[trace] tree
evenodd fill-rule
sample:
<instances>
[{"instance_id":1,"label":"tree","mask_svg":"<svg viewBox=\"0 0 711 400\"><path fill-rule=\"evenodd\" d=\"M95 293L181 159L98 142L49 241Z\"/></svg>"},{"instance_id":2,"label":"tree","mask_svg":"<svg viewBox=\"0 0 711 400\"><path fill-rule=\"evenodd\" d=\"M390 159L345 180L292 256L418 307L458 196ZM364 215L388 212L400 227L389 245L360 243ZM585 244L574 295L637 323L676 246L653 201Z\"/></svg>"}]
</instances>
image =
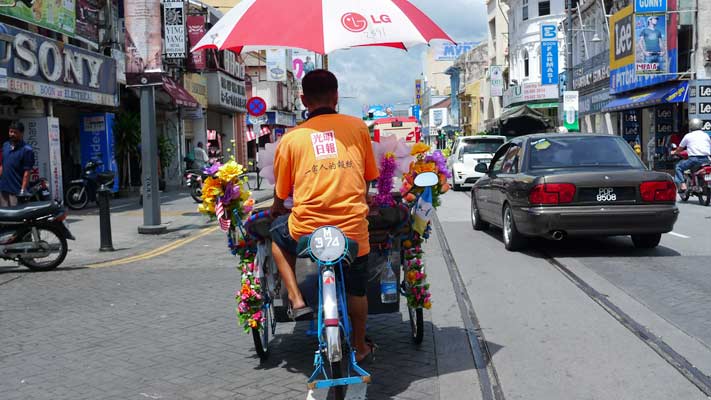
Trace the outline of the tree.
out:
<instances>
[{"instance_id":1,"label":"tree","mask_svg":"<svg viewBox=\"0 0 711 400\"><path fill-rule=\"evenodd\" d=\"M141 140L141 134L140 117L138 113L125 111L118 114L114 121L115 154L119 168L121 179L119 183L121 187L126 187L131 185L131 156L136 153Z\"/></svg>"}]
</instances>

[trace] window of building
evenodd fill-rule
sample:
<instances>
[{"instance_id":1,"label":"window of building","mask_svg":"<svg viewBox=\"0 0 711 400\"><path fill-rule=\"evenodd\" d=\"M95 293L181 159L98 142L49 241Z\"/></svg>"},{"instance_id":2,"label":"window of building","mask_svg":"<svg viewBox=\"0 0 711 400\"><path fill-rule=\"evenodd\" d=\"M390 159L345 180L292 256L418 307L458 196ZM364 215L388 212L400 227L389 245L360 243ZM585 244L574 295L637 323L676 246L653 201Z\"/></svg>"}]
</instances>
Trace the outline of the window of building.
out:
<instances>
[{"instance_id":1,"label":"window of building","mask_svg":"<svg viewBox=\"0 0 711 400\"><path fill-rule=\"evenodd\" d=\"M538 4L538 14L539 16L543 16L550 15L550 1L540 1Z\"/></svg>"},{"instance_id":2,"label":"window of building","mask_svg":"<svg viewBox=\"0 0 711 400\"><path fill-rule=\"evenodd\" d=\"M523 0L522 15L522 20L524 21L528 20L529 17L528 12L528 0Z\"/></svg>"},{"instance_id":3,"label":"window of building","mask_svg":"<svg viewBox=\"0 0 711 400\"><path fill-rule=\"evenodd\" d=\"M529 77L529 55L527 50L524 50L523 59L524 75L525 77Z\"/></svg>"}]
</instances>

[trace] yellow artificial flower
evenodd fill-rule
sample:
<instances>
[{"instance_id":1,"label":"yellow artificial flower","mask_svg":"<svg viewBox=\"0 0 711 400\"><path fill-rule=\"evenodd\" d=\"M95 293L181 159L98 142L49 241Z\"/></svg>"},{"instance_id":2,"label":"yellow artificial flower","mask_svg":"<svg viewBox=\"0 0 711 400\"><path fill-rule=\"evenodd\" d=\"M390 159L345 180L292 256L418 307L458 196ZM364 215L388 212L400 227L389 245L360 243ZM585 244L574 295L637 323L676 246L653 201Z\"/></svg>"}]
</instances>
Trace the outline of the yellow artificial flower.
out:
<instances>
[{"instance_id":1,"label":"yellow artificial flower","mask_svg":"<svg viewBox=\"0 0 711 400\"><path fill-rule=\"evenodd\" d=\"M214 215L215 213L215 203L212 203L204 202L198 206L198 210L200 213Z\"/></svg>"},{"instance_id":2,"label":"yellow artificial flower","mask_svg":"<svg viewBox=\"0 0 711 400\"><path fill-rule=\"evenodd\" d=\"M417 275L416 271L412 271L412 270L407 273L407 278L408 282L413 283L416 281L416 277Z\"/></svg>"},{"instance_id":3,"label":"yellow artificial flower","mask_svg":"<svg viewBox=\"0 0 711 400\"><path fill-rule=\"evenodd\" d=\"M395 158L395 154L392 152L387 152L386 154L385 152L384 158L389 159L393 159Z\"/></svg>"},{"instance_id":4,"label":"yellow artificial flower","mask_svg":"<svg viewBox=\"0 0 711 400\"><path fill-rule=\"evenodd\" d=\"M254 329L256 329L258 326L257 320L251 319L249 321L249 326Z\"/></svg>"},{"instance_id":5,"label":"yellow artificial flower","mask_svg":"<svg viewBox=\"0 0 711 400\"><path fill-rule=\"evenodd\" d=\"M254 205L255 203L254 199L250 197L251 198L247 199L244 203L244 207L245 206L249 207Z\"/></svg>"},{"instance_id":6,"label":"yellow artificial flower","mask_svg":"<svg viewBox=\"0 0 711 400\"><path fill-rule=\"evenodd\" d=\"M432 304L431 303L430 301L426 301L423 306L424 306L424 308L429 310L430 309Z\"/></svg>"},{"instance_id":7,"label":"yellow artificial flower","mask_svg":"<svg viewBox=\"0 0 711 400\"><path fill-rule=\"evenodd\" d=\"M413 169L416 174L419 174L423 172L437 172L437 167L435 163L433 162L418 162L414 164Z\"/></svg>"},{"instance_id":8,"label":"yellow artificial flower","mask_svg":"<svg viewBox=\"0 0 711 400\"><path fill-rule=\"evenodd\" d=\"M231 181L244 173L244 167L233 160L231 160L223 165L218 169L217 176L220 180L226 183Z\"/></svg>"},{"instance_id":9,"label":"yellow artificial flower","mask_svg":"<svg viewBox=\"0 0 711 400\"><path fill-rule=\"evenodd\" d=\"M423 154L429 151L431 147L421 142L419 143L414 144L411 150L411 155L414 156L419 154Z\"/></svg>"},{"instance_id":10,"label":"yellow artificial flower","mask_svg":"<svg viewBox=\"0 0 711 400\"><path fill-rule=\"evenodd\" d=\"M222 185L220 181L211 177L207 177L203 183L202 192L203 201L204 200L223 195L223 189Z\"/></svg>"}]
</instances>

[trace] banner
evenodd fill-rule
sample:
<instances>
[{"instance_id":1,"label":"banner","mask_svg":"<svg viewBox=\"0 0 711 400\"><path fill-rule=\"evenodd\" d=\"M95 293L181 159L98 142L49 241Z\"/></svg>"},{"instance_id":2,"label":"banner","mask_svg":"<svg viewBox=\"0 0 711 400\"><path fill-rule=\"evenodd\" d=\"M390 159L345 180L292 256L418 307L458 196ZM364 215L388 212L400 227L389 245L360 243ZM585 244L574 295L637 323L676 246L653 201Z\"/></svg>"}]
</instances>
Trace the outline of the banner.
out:
<instances>
[{"instance_id":1,"label":"banner","mask_svg":"<svg viewBox=\"0 0 711 400\"><path fill-rule=\"evenodd\" d=\"M635 14L635 30L634 28L636 42L635 61L635 71L637 75L646 75L663 74L668 72L668 65L666 44L667 36L667 27L666 14Z\"/></svg>"},{"instance_id":2,"label":"banner","mask_svg":"<svg viewBox=\"0 0 711 400\"><path fill-rule=\"evenodd\" d=\"M287 73L286 72L286 51L282 49L270 49L266 51L266 61L267 77L267 81L285 81Z\"/></svg>"},{"instance_id":3,"label":"banner","mask_svg":"<svg viewBox=\"0 0 711 400\"><path fill-rule=\"evenodd\" d=\"M565 91L564 94L563 108L564 116L564 126L571 132L575 132L579 131L579 91Z\"/></svg>"},{"instance_id":4,"label":"banner","mask_svg":"<svg viewBox=\"0 0 711 400\"><path fill-rule=\"evenodd\" d=\"M5 15L54 31L74 37L76 25L76 12L74 0L50 1L35 0L33 1L26 0L24 1L16 1L14 6L6 7L0 7L0 15Z\"/></svg>"},{"instance_id":5,"label":"banner","mask_svg":"<svg viewBox=\"0 0 711 400\"><path fill-rule=\"evenodd\" d=\"M541 85L557 85L559 73L558 68L558 48L557 29L556 25L541 25Z\"/></svg>"},{"instance_id":6,"label":"banner","mask_svg":"<svg viewBox=\"0 0 711 400\"><path fill-rule=\"evenodd\" d=\"M189 43L191 48L199 42L206 33L205 22L205 17L201 15L191 15L187 17L187 27ZM200 71L205 69L207 65L206 60L206 50L202 48L202 50L191 52L188 61L189 68L194 71Z\"/></svg>"},{"instance_id":7,"label":"banner","mask_svg":"<svg viewBox=\"0 0 711 400\"><path fill-rule=\"evenodd\" d=\"M166 57L180 59L185 58L186 54L185 27L184 1L164 1L164 16L165 20L164 27L164 36Z\"/></svg>"},{"instance_id":8,"label":"banner","mask_svg":"<svg viewBox=\"0 0 711 400\"><path fill-rule=\"evenodd\" d=\"M115 159L114 123L115 115L111 113L98 113L96 114L80 114L80 121L81 166L85 166L91 160L99 160L103 163L97 168L97 172L106 172L111 171L115 173L112 189L114 193L118 191L119 187L119 173L117 163Z\"/></svg>"},{"instance_id":9,"label":"banner","mask_svg":"<svg viewBox=\"0 0 711 400\"><path fill-rule=\"evenodd\" d=\"M52 117L42 117L38 118L29 118L21 119L21 122L26 126L25 137L26 143L31 146L34 154L35 163L31 172L31 179L45 178L48 182L52 199L59 201L63 201L62 168L60 140L60 136L59 119Z\"/></svg>"},{"instance_id":10,"label":"banner","mask_svg":"<svg viewBox=\"0 0 711 400\"><path fill-rule=\"evenodd\" d=\"M76 0L76 26L75 33L77 39L84 41L97 46L99 41L99 15L101 11L98 0Z\"/></svg>"},{"instance_id":11,"label":"banner","mask_svg":"<svg viewBox=\"0 0 711 400\"><path fill-rule=\"evenodd\" d=\"M163 84L160 75L162 71L162 57L161 14L160 0L124 0L126 63L126 77L128 85L151 85Z\"/></svg>"},{"instance_id":12,"label":"banner","mask_svg":"<svg viewBox=\"0 0 711 400\"><path fill-rule=\"evenodd\" d=\"M292 55L292 68L295 78L300 81L306 74L316 69L316 57L315 53L307 51L294 49Z\"/></svg>"},{"instance_id":13,"label":"banner","mask_svg":"<svg viewBox=\"0 0 711 400\"><path fill-rule=\"evenodd\" d=\"M492 65L490 68L490 97L499 97L503 96L504 88L504 82L502 70L502 66L496 65Z\"/></svg>"},{"instance_id":14,"label":"banner","mask_svg":"<svg viewBox=\"0 0 711 400\"><path fill-rule=\"evenodd\" d=\"M415 82L415 104L420 107L422 106L422 99L423 89L422 80L418 78Z\"/></svg>"},{"instance_id":15,"label":"banner","mask_svg":"<svg viewBox=\"0 0 711 400\"><path fill-rule=\"evenodd\" d=\"M464 42L456 44L446 43L433 44L432 47L434 47L434 61L453 61L463 54L471 50L479 44L479 42Z\"/></svg>"}]
</instances>

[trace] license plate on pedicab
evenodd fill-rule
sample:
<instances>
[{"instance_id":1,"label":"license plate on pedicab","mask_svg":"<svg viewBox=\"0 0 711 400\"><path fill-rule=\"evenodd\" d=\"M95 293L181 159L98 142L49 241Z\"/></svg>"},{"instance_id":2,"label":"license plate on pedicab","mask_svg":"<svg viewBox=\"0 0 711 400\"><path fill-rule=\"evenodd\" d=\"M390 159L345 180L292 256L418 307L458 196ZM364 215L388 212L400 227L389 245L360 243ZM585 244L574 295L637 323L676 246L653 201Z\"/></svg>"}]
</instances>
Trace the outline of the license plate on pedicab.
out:
<instances>
[{"instance_id":1,"label":"license plate on pedicab","mask_svg":"<svg viewBox=\"0 0 711 400\"><path fill-rule=\"evenodd\" d=\"M711 181L711 175L705 175L704 178L705 181L707 182Z\"/></svg>"}]
</instances>

